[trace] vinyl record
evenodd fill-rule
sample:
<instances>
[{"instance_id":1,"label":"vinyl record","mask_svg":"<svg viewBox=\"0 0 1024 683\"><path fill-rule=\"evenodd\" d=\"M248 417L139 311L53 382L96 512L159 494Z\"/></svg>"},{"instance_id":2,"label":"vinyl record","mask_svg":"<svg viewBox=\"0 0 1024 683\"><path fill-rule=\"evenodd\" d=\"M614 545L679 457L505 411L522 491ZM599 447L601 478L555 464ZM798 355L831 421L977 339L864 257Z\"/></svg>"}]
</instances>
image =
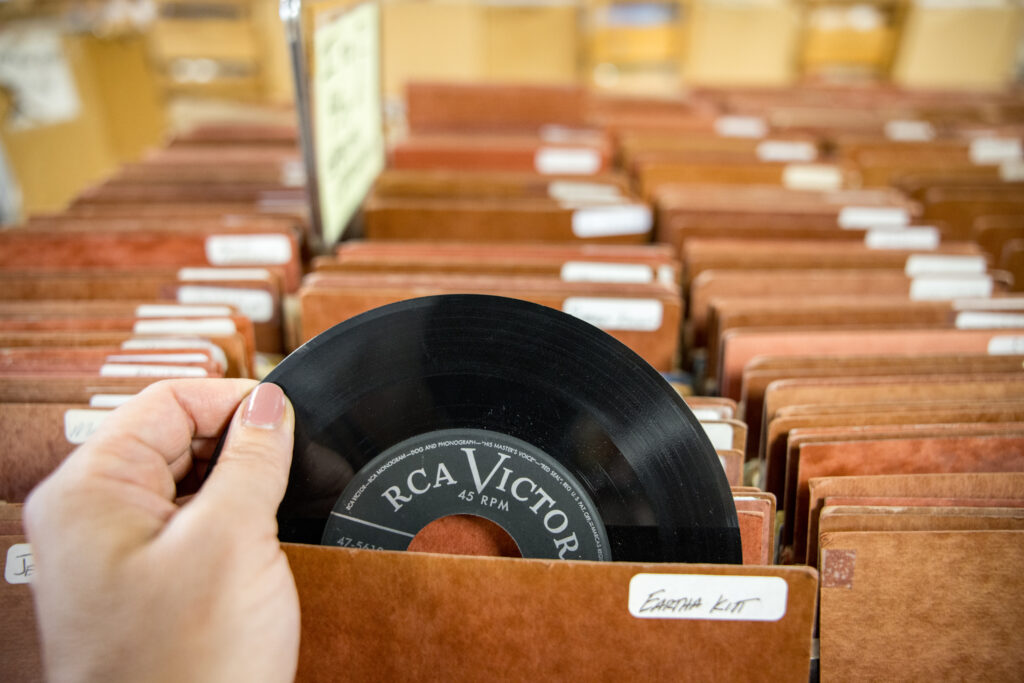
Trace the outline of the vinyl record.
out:
<instances>
[{"instance_id":1,"label":"vinyl record","mask_svg":"<svg viewBox=\"0 0 1024 683\"><path fill-rule=\"evenodd\" d=\"M292 353L265 379L282 387L297 413L294 456L287 490L278 514L282 541L405 550L419 531L431 521L451 515L473 515L495 522L513 538L523 556L574 559L739 563L741 555L737 516L720 462L695 417L663 378L635 353L601 330L559 311L515 299L474 295L448 295L409 300L375 309L331 328Z\"/></svg>"}]
</instances>

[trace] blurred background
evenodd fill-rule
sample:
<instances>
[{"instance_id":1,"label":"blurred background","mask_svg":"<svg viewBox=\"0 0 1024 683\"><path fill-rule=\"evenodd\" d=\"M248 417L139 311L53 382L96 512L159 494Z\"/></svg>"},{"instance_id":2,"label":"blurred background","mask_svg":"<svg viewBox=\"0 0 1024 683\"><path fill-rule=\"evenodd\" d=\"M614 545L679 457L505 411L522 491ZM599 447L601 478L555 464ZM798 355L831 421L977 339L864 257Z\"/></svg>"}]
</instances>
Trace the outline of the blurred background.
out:
<instances>
[{"instance_id":1,"label":"blurred background","mask_svg":"<svg viewBox=\"0 0 1024 683\"><path fill-rule=\"evenodd\" d=\"M403 131L404 85L411 80L518 82L585 85L597 91L671 97L705 86L776 88L803 84L995 91L1018 87L1024 74L1021 44L1023 5L1009 0L668 0L664 1L550 0L382 0L382 87L388 128L393 135ZM0 4L0 217L8 223L26 215L61 210L76 194L179 131L218 120L287 123L293 120L291 70L276 0L8 0Z\"/></svg>"}]
</instances>

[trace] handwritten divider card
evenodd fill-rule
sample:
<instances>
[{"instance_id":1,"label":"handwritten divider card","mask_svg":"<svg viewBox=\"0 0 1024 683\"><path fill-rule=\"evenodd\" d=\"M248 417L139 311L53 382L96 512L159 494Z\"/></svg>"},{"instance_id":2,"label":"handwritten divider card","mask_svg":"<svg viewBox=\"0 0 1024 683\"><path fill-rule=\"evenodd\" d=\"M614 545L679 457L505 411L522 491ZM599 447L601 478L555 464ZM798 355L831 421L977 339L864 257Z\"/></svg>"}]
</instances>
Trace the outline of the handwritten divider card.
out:
<instances>
[{"instance_id":1,"label":"handwritten divider card","mask_svg":"<svg viewBox=\"0 0 1024 683\"><path fill-rule=\"evenodd\" d=\"M812 626L816 607L817 573L808 567L656 564L624 562L568 562L372 551L285 544L303 609L298 681L329 680L342 670L350 678L477 680L513 677L523 680L555 677L585 680L631 680L642 670L644 680L756 680L769 670L773 680L806 681L809 674Z\"/></svg>"},{"instance_id":2,"label":"handwritten divider card","mask_svg":"<svg viewBox=\"0 0 1024 683\"><path fill-rule=\"evenodd\" d=\"M322 13L317 16L313 40L313 84L315 148L324 244L331 244L339 239L384 165L385 155L380 78L380 20L378 4L366 2L340 12Z\"/></svg>"},{"instance_id":3,"label":"handwritten divider card","mask_svg":"<svg viewBox=\"0 0 1024 683\"><path fill-rule=\"evenodd\" d=\"M41 657L35 623L34 607L30 587L32 576L35 570L30 548L21 532L17 531L17 535L0 535L0 560L3 564L4 579L0 581L0 669L0 680L32 682L43 680ZM8 515L3 513L0 517L6 524ZM0 504L0 511L13 506Z\"/></svg>"}]
</instances>

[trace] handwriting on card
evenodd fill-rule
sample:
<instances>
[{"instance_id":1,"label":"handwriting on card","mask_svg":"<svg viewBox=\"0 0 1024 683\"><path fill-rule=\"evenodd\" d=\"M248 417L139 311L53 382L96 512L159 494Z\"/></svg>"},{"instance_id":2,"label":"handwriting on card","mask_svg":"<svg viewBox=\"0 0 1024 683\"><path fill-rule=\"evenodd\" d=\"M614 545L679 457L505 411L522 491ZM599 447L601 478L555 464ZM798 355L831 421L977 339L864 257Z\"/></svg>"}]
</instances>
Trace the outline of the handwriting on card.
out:
<instances>
[{"instance_id":1,"label":"handwriting on card","mask_svg":"<svg viewBox=\"0 0 1024 683\"><path fill-rule=\"evenodd\" d=\"M763 621L777 621L785 615L789 587L784 578L765 576L677 574L656 574L644 573L635 575L631 580L629 594L629 612L637 618Z\"/></svg>"}]
</instances>

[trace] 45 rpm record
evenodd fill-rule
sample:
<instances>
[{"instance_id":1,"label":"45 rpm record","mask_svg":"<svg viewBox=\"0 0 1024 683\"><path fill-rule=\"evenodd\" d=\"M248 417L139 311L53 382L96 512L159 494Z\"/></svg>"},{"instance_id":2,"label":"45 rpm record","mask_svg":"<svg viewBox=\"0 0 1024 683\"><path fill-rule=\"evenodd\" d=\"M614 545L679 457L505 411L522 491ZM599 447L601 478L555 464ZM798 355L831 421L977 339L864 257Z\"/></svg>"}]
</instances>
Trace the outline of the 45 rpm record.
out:
<instances>
[{"instance_id":1,"label":"45 rpm record","mask_svg":"<svg viewBox=\"0 0 1024 683\"><path fill-rule=\"evenodd\" d=\"M524 557L735 563L742 561L737 516L720 462L696 419L671 387L641 358L603 331L559 311L514 299L475 295L448 295L409 300L375 309L331 328L292 353L264 380L281 385L297 413L294 454L287 491L278 513L281 540L371 548L404 549L428 522L450 515L472 514L494 522L510 534Z\"/></svg>"}]
</instances>

